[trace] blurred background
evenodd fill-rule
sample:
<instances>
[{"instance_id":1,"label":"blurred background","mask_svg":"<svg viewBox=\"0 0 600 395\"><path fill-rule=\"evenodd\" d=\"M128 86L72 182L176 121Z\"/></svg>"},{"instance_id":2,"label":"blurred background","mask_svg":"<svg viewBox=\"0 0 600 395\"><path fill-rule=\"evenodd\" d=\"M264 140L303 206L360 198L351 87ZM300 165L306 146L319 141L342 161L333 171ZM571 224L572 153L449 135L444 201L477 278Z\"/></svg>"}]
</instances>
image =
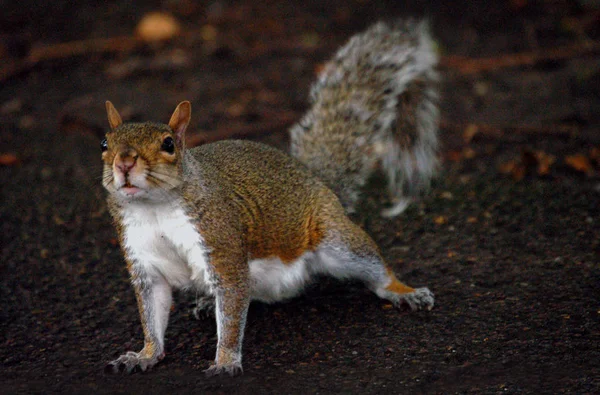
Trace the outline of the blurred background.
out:
<instances>
[{"instance_id":1,"label":"blurred background","mask_svg":"<svg viewBox=\"0 0 600 395\"><path fill-rule=\"evenodd\" d=\"M599 123L599 2L590 0L569 1L557 0L538 1L514 0L484 2L458 1L389 1L375 0L295 2L189 1L108 2L53 2L52 7L37 3L3 2L0 30L1 82L0 110L5 123L15 119L27 128L52 126L64 133L84 127L101 136L103 101L110 98L129 120L164 119L180 99L191 100L194 106L194 124L189 133L192 143L231 134L259 134L281 132L305 110L308 88L320 66L348 37L378 20L407 16L428 17L437 40L443 74L443 125L453 132L472 124L470 132L493 133L495 128L520 132L593 134Z\"/></svg>"}]
</instances>

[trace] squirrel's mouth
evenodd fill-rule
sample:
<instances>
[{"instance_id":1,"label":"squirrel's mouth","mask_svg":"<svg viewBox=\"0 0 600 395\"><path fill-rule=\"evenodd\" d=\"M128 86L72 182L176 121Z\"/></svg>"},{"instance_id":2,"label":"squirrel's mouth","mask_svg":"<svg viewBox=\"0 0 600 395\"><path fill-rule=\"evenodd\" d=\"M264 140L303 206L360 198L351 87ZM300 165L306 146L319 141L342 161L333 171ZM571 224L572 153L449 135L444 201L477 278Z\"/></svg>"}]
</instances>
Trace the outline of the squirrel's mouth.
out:
<instances>
[{"instance_id":1,"label":"squirrel's mouth","mask_svg":"<svg viewBox=\"0 0 600 395\"><path fill-rule=\"evenodd\" d=\"M127 182L127 183L120 187L119 191L127 196L134 196L142 192L143 190Z\"/></svg>"}]
</instances>

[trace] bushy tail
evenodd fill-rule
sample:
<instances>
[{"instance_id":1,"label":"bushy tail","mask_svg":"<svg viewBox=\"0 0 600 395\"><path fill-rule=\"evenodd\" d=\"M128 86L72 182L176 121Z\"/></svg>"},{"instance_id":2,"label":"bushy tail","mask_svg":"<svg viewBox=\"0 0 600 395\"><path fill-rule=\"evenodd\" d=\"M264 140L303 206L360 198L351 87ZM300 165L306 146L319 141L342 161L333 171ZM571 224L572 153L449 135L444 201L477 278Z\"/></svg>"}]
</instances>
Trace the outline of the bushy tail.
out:
<instances>
[{"instance_id":1,"label":"bushy tail","mask_svg":"<svg viewBox=\"0 0 600 395\"><path fill-rule=\"evenodd\" d=\"M291 152L336 192L348 212L354 211L361 189L379 164L388 177L388 186L394 205L381 213L386 216L394 216L401 213L414 196L427 189L437 166L438 124L436 54L427 24L409 20L393 24L377 23L366 31L351 38L324 67L310 93L311 108L299 123L291 128Z\"/></svg>"}]
</instances>

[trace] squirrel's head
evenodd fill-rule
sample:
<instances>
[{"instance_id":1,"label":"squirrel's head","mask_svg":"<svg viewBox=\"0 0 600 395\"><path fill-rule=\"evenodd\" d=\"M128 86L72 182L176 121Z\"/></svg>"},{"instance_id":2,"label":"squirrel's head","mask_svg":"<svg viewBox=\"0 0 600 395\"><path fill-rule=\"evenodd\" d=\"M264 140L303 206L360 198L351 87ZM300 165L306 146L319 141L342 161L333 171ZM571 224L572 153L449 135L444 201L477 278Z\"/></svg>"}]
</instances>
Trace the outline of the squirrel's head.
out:
<instances>
[{"instance_id":1,"label":"squirrel's head","mask_svg":"<svg viewBox=\"0 0 600 395\"><path fill-rule=\"evenodd\" d=\"M185 131L190 121L191 113L191 104L187 101L181 102L175 110L168 124L150 123L123 123L119 114L111 102L107 101L106 106L110 130L101 144L103 166L103 185L109 192L117 197L128 200L137 199L156 201L164 200L170 196L169 192L182 184L182 162L184 147Z\"/></svg>"}]
</instances>

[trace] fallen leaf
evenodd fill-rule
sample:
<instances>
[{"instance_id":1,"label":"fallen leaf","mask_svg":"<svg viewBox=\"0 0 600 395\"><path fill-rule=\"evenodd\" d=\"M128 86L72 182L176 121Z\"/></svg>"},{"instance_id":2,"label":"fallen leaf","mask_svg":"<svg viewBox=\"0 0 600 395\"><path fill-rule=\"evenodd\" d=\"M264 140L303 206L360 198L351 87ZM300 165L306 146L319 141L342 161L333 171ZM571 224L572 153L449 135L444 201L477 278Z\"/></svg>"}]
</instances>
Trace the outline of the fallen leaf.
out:
<instances>
[{"instance_id":1,"label":"fallen leaf","mask_svg":"<svg viewBox=\"0 0 600 395\"><path fill-rule=\"evenodd\" d=\"M574 154L576 155L565 156L565 163L570 167L575 170L579 172L585 173L587 175L591 175L595 172L588 157L582 154Z\"/></svg>"},{"instance_id":2,"label":"fallen leaf","mask_svg":"<svg viewBox=\"0 0 600 395\"><path fill-rule=\"evenodd\" d=\"M463 138L465 142L466 143L470 143L474 137L479 131L479 127L475 124L469 124L463 133Z\"/></svg>"},{"instance_id":3,"label":"fallen leaf","mask_svg":"<svg viewBox=\"0 0 600 395\"><path fill-rule=\"evenodd\" d=\"M519 161L515 160L511 160L500 165L499 167L499 171L504 174L511 175L515 181L519 181L523 179L525 175L526 171L525 166Z\"/></svg>"},{"instance_id":4,"label":"fallen leaf","mask_svg":"<svg viewBox=\"0 0 600 395\"><path fill-rule=\"evenodd\" d=\"M2 153L4 154L0 154L0 165L5 166L13 166L19 163L19 160L16 154L10 153Z\"/></svg>"},{"instance_id":5,"label":"fallen leaf","mask_svg":"<svg viewBox=\"0 0 600 395\"><path fill-rule=\"evenodd\" d=\"M143 17L136 27L136 33L141 39L148 42L169 40L180 33L181 29L179 22L170 14L162 12L152 12L143 16Z\"/></svg>"},{"instance_id":6,"label":"fallen leaf","mask_svg":"<svg viewBox=\"0 0 600 395\"><path fill-rule=\"evenodd\" d=\"M439 216L435 218L434 221L437 225L442 225L447 223L447 221L448 221L446 216Z\"/></svg>"},{"instance_id":7,"label":"fallen leaf","mask_svg":"<svg viewBox=\"0 0 600 395\"><path fill-rule=\"evenodd\" d=\"M520 158L509 161L500 165L498 170L502 173L511 175L515 181L521 181L526 175L534 172L541 176L549 174L550 168L556 159L555 156L546 153L542 151L536 151L524 150L521 154Z\"/></svg>"},{"instance_id":8,"label":"fallen leaf","mask_svg":"<svg viewBox=\"0 0 600 395\"><path fill-rule=\"evenodd\" d=\"M538 175L546 175L548 174L553 163L555 162L556 158L555 156L548 154L542 151L535 151L534 154L537 161L537 171Z\"/></svg>"},{"instance_id":9,"label":"fallen leaf","mask_svg":"<svg viewBox=\"0 0 600 395\"><path fill-rule=\"evenodd\" d=\"M476 151L469 147L465 147L462 151L462 156L466 159L471 159L475 157L476 155Z\"/></svg>"}]
</instances>

